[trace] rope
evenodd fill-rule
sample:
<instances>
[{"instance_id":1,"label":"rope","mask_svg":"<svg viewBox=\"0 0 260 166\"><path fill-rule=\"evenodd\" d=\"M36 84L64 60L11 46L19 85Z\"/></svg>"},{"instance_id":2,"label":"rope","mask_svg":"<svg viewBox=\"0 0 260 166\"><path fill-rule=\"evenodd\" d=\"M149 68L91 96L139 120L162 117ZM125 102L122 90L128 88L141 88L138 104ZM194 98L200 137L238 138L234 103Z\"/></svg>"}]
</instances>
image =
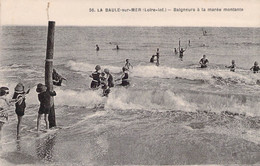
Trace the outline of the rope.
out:
<instances>
[{"instance_id":1,"label":"rope","mask_svg":"<svg viewBox=\"0 0 260 166\"><path fill-rule=\"evenodd\" d=\"M48 2L46 10L47 12L47 19L49 22L49 12L50 2Z\"/></svg>"}]
</instances>

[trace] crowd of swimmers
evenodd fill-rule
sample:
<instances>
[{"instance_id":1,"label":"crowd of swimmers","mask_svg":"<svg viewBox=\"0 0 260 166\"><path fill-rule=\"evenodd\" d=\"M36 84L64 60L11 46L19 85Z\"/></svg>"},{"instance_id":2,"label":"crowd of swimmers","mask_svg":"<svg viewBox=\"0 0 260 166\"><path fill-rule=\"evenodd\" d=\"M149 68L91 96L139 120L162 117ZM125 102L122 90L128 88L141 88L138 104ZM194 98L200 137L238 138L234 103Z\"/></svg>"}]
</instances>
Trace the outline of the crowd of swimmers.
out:
<instances>
[{"instance_id":1,"label":"crowd of swimmers","mask_svg":"<svg viewBox=\"0 0 260 166\"><path fill-rule=\"evenodd\" d=\"M17 139L21 138L20 137L20 131L22 120L23 115L24 117L26 106L26 96L30 91L30 86L26 89L22 83L18 83L14 89L14 93L12 99L8 99L7 97L9 93L9 87L0 87L0 119L0 123L4 122L4 120L8 120L8 115L6 112L7 107L12 106L10 105L15 105L15 112L17 116L18 121L17 126ZM49 101L51 96L56 96L56 92L51 90L47 88L47 86L39 82L37 85L36 91L38 94L38 99L40 103L37 119L37 133L40 129L40 122L43 115L44 115L44 120L46 125L46 129L49 129L49 123L48 116L51 110L54 106L52 102L51 106ZM105 68L102 72L101 67L97 65L94 72L89 76L93 79L91 83L91 89L97 89L100 87L103 91L103 96L107 97L110 92L110 89L115 86L113 77L109 70L110 69ZM132 65L129 61L129 59L126 59L126 63L122 68L122 73L119 78L115 80L115 82L121 80L121 84L117 84L126 87L130 85L129 78L129 69L134 67ZM54 68L52 74L53 80L53 85L61 86L63 80L67 80L57 72ZM0 124L0 127L2 127L2 124Z\"/></svg>"},{"instance_id":2,"label":"crowd of swimmers","mask_svg":"<svg viewBox=\"0 0 260 166\"><path fill-rule=\"evenodd\" d=\"M156 51L155 55L152 55L151 59L150 57L150 63L155 63L156 61L156 66L158 66L160 65L159 58L160 57L159 48L157 48ZM179 54L179 57L181 61L183 61L184 53L185 52L187 48L185 49L180 47L178 52L177 48L174 48L174 53L175 55ZM207 68L209 62L205 55L203 55L199 62L201 68ZM235 72L236 67L235 60L232 60L230 66L225 66L226 68L230 68L230 71ZM254 64L255 65L250 68L254 73L258 73L259 69L258 62L255 62ZM125 66L129 71L129 65L127 61ZM204 36L208 34L207 33L204 29L203 31L203 34ZM192 41L188 40L188 46L191 46L191 42ZM99 51L99 47L100 46L96 45L96 51ZM116 46L116 50L119 50L119 46L117 44ZM110 44L112 44L111 41Z\"/></svg>"},{"instance_id":3,"label":"crowd of swimmers","mask_svg":"<svg viewBox=\"0 0 260 166\"><path fill-rule=\"evenodd\" d=\"M103 90L103 96L109 97L108 96L108 95L113 87L115 86L115 83L113 82L120 81L121 79L121 84L117 84L125 87L130 85L129 76L129 72L130 68L133 68L132 64L129 61L129 59L126 59L126 63L125 64L122 68L122 72L121 76L117 79L114 80L114 79L108 68L106 68L102 71L101 67L100 65L96 65L95 70L90 76L92 79L91 83L90 85L91 89L96 90L100 88Z\"/></svg>"},{"instance_id":4,"label":"crowd of swimmers","mask_svg":"<svg viewBox=\"0 0 260 166\"><path fill-rule=\"evenodd\" d=\"M206 68L209 62L207 58L206 59L206 55L203 55L203 57L199 62L199 63L201 66L201 68ZM255 60L254 65L249 69L253 71L253 73L258 73L258 72L260 69L260 68L257 61L256 62ZM225 66L226 68L230 68L230 71L235 72L236 68L235 60L233 60L232 59L231 64L230 66Z\"/></svg>"},{"instance_id":5,"label":"crowd of swimmers","mask_svg":"<svg viewBox=\"0 0 260 166\"><path fill-rule=\"evenodd\" d=\"M159 49L158 47L154 56L153 54L151 58L150 59L151 64L152 63L156 62L156 64L158 67L160 63L159 60ZM180 60L183 61L184 51L185 53L186 49L181 48L179 52L179 56ZM175 55L177 55L178 53L177 49L175 47L174 50Z\"/></svg>"},{"instance_id":6,"label":"crowd of swimmers","mask_svg":"<svg viewBox=\"0 0 260 166\"><path fill-rule=\"evenodd\" d=\"M30 93L30 88L25 89L24 85L22 83L18 83L14 89L14 93L12 99L8 100L7 96L9 93L9 87L0 87L0 117L3 118L8 119L8 116L5 111L5 108L13 104L15 105L15 112L17 116L18 121L17 126L17 138L19 138L21 122L25 112L26 104L26 95ZM103 90L102 96L108 97L111 90L115 85L113 76L106 67L102 72L101 66L96 64L95 70L90 76L92 80L90 87L94 90L101 88ZM37 132L40 128L40 121L43 114L44 116L44 120L46 125L46 129L50 128L49 127L49 123L47 117L51 110L54 106L49 104L50 96L56 96L56 91L51 91L43 84L39 83L37 86L36 91L38 94L38 99L40 103L37 119ZM126 59L126 63L122 68L122 73L119 78L115 80L115 82L121 80L121 84L117 84L126 87L130 85L129 76L129 70L133 67L129 60L130 59ZM61 87L62 80L67 80L63 76L59 75L54 68L53 73L53 84ZM199 63L202 68L206 68L209 62L204 54ZM250 68L254 73L258 73L260 69L258 62L254 62L254 65ZM226 68L230 68L230 71L235 72L236 67L235 60L232 60L230 66L225 66ZM157 62L159 55L159 49L158 48L156 54Z\"/></svg>"},{"instance_id":7,"label":"crowd of swimmers","mask_svg":"<svg viewBox=\"0 0 260 166\"><path fill-rule=\"evenodd\" d=\"M200 59L199 63L201 68L207 68L209 63L209 61L206 57L206 55L202 55L204 56ZM152 63L156 62L156 65L159 66L159 48L157 48L156 53L157 54L153 55L152 56L150 59L150 63ZM249 69L251 70L255 73L259 73L258 72L260 69L257 61L255 61L253 66ZM230 68L230 71L235 72L236 67L235 60L232 60L230 66L225 66L226 68ZM179 57L182 62L183 58L183 55L186 50L186 49L181 48L179 52L179 56ZM174 50L175 55L177 55L178 53L177 49L175 47ZM190 45L190 40L189 43Z\"/></svg>"},{"instance_id":8,"label":"crowd of swimmers","mask_svg":"<svg viewBox=\"0 0 260 166\"><path fill-rule=\"evenodd\" d=\"M199 62L199 63L201 66L201 68L206 68L209 62L207 58L206 59L206 55L203 55L203 57ZM254 65L249 69L253 71L253 73L258 73L258 72L260 69L260 68L257 61L256 62L255 60ZM230 66L225 66L226 68L230 68L230 71L235 72L236 68L235 60L233 60L232 59L231 64Z\"/></svg>"},{"instance_id":9,"label":"crowd of swimmers","mask_svg":"<svg viewBox=\"0 0 260 166\"><path fill-rule=\"evenodd\" d=\"M129 76L129 70L134 67L129 61L127 58L125 64L122 68L122 74L118 79L114 79L108 68L106 68L102 71L101 65L96 65L95 70L90 76L92 80L90 87L94 90L101 88L103 91L102 96L108 97L111 90L115 85L114 81L115 82L121 80L121 84L117 84L126 87L130 85ZM15 112L17 116L18 121L17 126L17 138L19 138L21 122L24 115L25 110L26 106L26 101L25 103L26 96L30 91L29 87L26 91L23 83L18 83L14 89L14 93L12 99L8 100L7 96L9 93L9 87L0 87L0 117L3 118L8 119L8 116L5 111L5 108L13 104L15 105ZM46 125L46 129L50 128L49 127L49 123L47 117L54 105L49 105L49 100L51 96L56 96L56 91L50 91L44 84L38 83L36 91L38 94L38 98L40 105L37 118L37 132L40 128L40 121L43 114L44 114L44 120ZM62 81L67 79L61 76L54 68L52 74L53 81L53 85L60 86L62 85ZM156 65L159 66L159 48L156 49L156 54L151 56L150 62L153 63L156 61ZM198 61L202 68L207 68L209 62L205 55ZM253 66L249 69L254 73L258 73L260 69L257 61L255 61ZM225 66L226 68L230 68L230 71L235 72L236 68L235 60L232 60L230 66ZM181 48L179 54L181 60L186 49ZM97 52L100 46L96 45ZM115 48L119 49L118 44ZM177 49L175 49L175 53L177 54Z\"/></svg>"}]
</instances>

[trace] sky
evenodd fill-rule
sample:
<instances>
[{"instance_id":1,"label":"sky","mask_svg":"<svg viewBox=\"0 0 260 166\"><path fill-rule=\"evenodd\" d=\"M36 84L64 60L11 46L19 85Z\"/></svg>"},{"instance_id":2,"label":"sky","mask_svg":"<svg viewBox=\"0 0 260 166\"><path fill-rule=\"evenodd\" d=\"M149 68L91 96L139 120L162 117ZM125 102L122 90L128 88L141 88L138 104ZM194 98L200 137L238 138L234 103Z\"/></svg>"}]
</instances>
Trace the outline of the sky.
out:
<instances>
[{"instance_id":1,"label":"sky","mask_svg":"<svg viewBox=\"0 0 260 166\"><path fill-rule=\"evenodd\" d=\"M49 21L55 21L57 26L199 26L250 27L260 27L260 0L0 0L1 7L0 12L1 25L47 25ZM195 9L195 11L185 12L173 12L174 8L182 8ZM153 9L157 9L159 8L163 8L167 10L166 12L145 12L145 10ZM122 9L130 9L132 8L140 8L141 12L122 12ZM105 12L109 8L120 8L121 12ZM244 11L223 11L224 8L239 8ZM221 9L221 11L208 11L208 8ZM202 7L207 11L201 11ZM93 8L96 12L90 12ZM100 13L97 9L102 10Z\"/></svg>"}]
</instances>

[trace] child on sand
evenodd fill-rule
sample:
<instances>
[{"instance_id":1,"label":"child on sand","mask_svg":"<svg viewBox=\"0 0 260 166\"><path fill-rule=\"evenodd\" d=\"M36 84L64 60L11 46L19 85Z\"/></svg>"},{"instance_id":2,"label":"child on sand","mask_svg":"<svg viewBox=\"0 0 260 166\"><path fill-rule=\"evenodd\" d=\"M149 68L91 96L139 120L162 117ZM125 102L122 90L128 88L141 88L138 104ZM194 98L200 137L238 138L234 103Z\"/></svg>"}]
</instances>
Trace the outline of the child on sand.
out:
<instances>
[{"instance_id":1,"label":"child on sand","mask_svg":"<svg viewBox=\"0 0 260 166\"><path fill-rule=\"evenodd\" d=\"M5 87L1 87L0 90L0 123L4 123L8 120L8 115L5 109L9 106L10 106L10 101L8 101L7 96L9 93L9 88ZM0 125L1 128L1 124Z\"/></svg>"},{"instance_id":2,"label":"child on sand","mask_svg":"<svg viewBox=\"0 0 260 166\"><path fill-rule=\"evenodd\" d=\"M15 90L13 97L14 98L12 98L15 103L15 111L17 115L18 120L17 129L17 139L19 139L20 130L20 126L21 124L22 118L24 114L26 106L25 99L25 95L29 93L30 89L28 89L25 93L24 89L24 85L22 83L18 83L15 88L14 90Z\"/></svg>"},{"instance_id":3,"label":"child on sand","mask_svg":"<svg viewBox=\"0 0 260 166\"><path fill-rule=\"evenodd\" d=\"M92 81L91 84L91 88L94 89L98 88L100 84L100 72L101 68L98 64L95 68L96 71L91 74L90 77L94 79Z\"/></svg>"},{"instance_id":4,"label":"child on sand","mask_svg":"<svg viewBox=\"0 0 260 166\"><path fill-rule=\"evenodd\" d=\"M0 90L0 138L1 140L2 127L4 124L4 123L8 121L8 113L6 112L6 108L9 107L9 102L7 98L7 96L9 93L9 89L6 87L1 87Z\"/></svg>"},{"instance_id":5,"label":"child on sand","mask_svg":"<svg viewBox=\"0 0 260 166\"><path fill-rule=\"evenodd\" d=\"M38 99L40 102L40 107L38 112L37 123L37 131L39 131L40 127L40 122L42 114L44 114L44 118L46 125L46 129L49 129L49 124L47 118L47 116L50 112L51 107L52 109L52 105L49 105L50 102L49 101L50 96L56 96L56 92L54 91L52 92L46 89L48 88L44 85L40 83L37 86L36 92L38 92Z\"/></svg>"},{"instance_id":6,"label":"child on sand","mask_svg":"<svg viewBox=\"0 0 260 166\"><path fill-rule=\"evenodd\" d=\"M236 67L235 60L232 60L231 64L232 62L231 66L225 66L226 68L230 68L230 71L235 72Z\"/></svg>"},{"instance_id":7,"label":"child on sand","mask_svg":"<svg viewBox=\"0 0 260 166\"><path fill-rule=\"evenodd\" d=\"M259 62L255 61L254 66L251 67L250 70L253 70L254 73L258 73L258 72L260 69L259 65L258 67L258 63Z\"/></svg>"}]
</instances>

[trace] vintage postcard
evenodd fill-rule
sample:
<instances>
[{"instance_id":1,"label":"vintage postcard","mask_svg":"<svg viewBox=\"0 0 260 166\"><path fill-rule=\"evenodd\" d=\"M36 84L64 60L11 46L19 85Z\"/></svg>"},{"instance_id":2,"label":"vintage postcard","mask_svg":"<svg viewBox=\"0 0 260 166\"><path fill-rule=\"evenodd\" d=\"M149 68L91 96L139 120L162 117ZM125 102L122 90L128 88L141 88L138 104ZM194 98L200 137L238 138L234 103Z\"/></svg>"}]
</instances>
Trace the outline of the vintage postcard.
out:
<instances>
[{"instance_id":1,"label":"vintage postcard","mask_svg":"<svg viewBox=\"0 0 260 166\"><path fill-rule=\"evenodd\" d=\"M260 103L260 70L260 1L255 0L125 0L0 0L0 119L1 140L0 145L0 165L148 165L260 165L260 159Z\"/></svg>"}]
</instances>

